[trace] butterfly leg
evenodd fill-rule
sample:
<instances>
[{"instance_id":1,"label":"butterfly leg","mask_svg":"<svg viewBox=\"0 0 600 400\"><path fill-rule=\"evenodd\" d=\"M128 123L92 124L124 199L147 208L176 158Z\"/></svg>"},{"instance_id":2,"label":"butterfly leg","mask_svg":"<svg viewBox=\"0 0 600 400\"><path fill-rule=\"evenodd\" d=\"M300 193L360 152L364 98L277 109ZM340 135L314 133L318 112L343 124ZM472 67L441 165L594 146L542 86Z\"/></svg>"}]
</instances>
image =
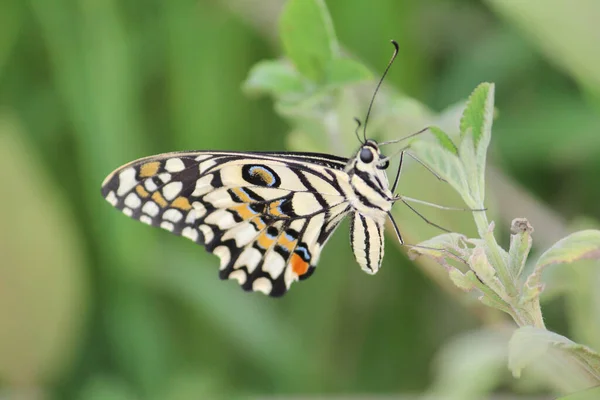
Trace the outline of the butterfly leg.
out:
<instances>
[{"instance_id":1,"label":"butterfly leg","mask_svg":"<svg viewBox=\"0 0 600 400\"><path fill-rule=\"evenodd\" d=\"M404 242L401 235L398 227L391 213L391 212L388 211L388 216L393 227L400 244L404 244Z\"/></svg>"},{"instance_id":2,"label":"butterfly leg","mask_svg":"<svg viewBox=\"0 0 600 400\"><path fill-rule=\"evenodd\" d=\"M457 211L464 211L477 212L486 211L488 208L476 209L466 208L454 207L450 207L444 206L413 198L401 195L397 195L395 199L400 200L407 202L412 202L421 204L440 209L444 210Z\"/></svg>"},{"instance_id":3,"label":"butterfly leg","mask_svg":"<svg viewBox=\"0 0 600 400\"><path fill-rule=\"evenodd\" d=\"M414 208L406 201L405 202L404 198L400 197L400 201L402 201L405 205L422 219L428 224L448 233L452 232L451 231L439 225L432 222Z\"/></svg>"},{"instance_id":4,"label":"butterfly leg","mask_svg":"<svg viewBox=\"0 0 600 400\"><path fill-rule=\"evenodd\" d=\"M414 160L420 164L436 177L439 180L443 182L448 182L438 174L426 164L413 154L407 151L407 155L414 159Z\"/></svg>"},{"instance_id":5,"label":"butterfly leg","mask_svg":"<svg viewBox=\"0 0 600 400\"><path fill-rule=\"evenodd\" d=\"M392 186L391 191L393 193L394 193L397 187L399 180L401 172L401 170L403 162L404 151L401 151L400 156L400 158L397 173Z\"/></svg>"}]
</instances>

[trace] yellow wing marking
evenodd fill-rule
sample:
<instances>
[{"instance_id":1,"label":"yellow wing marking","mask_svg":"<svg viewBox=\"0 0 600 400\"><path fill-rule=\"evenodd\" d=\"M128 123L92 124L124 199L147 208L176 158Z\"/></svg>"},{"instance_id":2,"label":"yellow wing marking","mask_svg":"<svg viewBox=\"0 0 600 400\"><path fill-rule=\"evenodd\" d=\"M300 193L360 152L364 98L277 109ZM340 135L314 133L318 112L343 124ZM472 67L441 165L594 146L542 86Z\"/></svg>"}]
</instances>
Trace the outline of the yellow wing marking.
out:
<instances>
[{"instance_id":1,"label":"yellow wing marking","mask_svg":"<svg viewBox=\"0 0 600 400\"><path fill-rule=\"evenodd\" d=\"M188 199L180 196L173 200L171 204L172 207L180 209L186 211L190 210L192 207L190 204Z\"/></svg>"},{"instance_id":2,"label":"yellow wing marking","mask_svg":"<svg viewBox=\"0 0 600 400\"><path fill-rule=\"evenodd\" d=\"M150 162L143 164L140 168L140 176L144 178L150 177L155 175L158 171L160 166L160 162L158 161L153 161L155 162Z\"/></svg>"},{"instance_id":3,"label":"yellow wing marking","mask_svg":"<svg viewBox=\"0 0 600 400\"><path fill-rule=\"evenodd\" d=\"M168 203L167 202L164 198L159 191L157 191L153 193L151 198L161 207L163 208L167 207Z\"/></svg>"}]
</instances>

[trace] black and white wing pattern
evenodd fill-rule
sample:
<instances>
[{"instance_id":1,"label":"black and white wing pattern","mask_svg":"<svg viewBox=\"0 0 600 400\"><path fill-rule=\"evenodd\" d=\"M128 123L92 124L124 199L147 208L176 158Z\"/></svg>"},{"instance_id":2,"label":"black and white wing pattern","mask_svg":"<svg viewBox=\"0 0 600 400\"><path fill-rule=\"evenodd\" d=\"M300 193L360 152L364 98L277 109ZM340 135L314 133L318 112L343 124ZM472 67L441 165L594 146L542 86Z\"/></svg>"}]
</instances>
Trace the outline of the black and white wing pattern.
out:
<instances>
[{"instance_id":1,"label":"black and white wing pattern","mask_svg":"<svg viewBox=\"0 0 600 400\"><path fill-rule=\"evenodd\" d=\"M306 279L313 273L322 248L339 223L351 210L347 197L352 190L345 168L349 160L335 156L313 153L261 153L205 152L168 153L136 160L119 168L108 176L102 186L102 194L108 202L126 215L149 225L160 227L175 234L189 238L220 258L220 279L236 279L245 291L259 291L272 296L280 296L286 293L293 281Z\"/></svg>"}]
</instances>

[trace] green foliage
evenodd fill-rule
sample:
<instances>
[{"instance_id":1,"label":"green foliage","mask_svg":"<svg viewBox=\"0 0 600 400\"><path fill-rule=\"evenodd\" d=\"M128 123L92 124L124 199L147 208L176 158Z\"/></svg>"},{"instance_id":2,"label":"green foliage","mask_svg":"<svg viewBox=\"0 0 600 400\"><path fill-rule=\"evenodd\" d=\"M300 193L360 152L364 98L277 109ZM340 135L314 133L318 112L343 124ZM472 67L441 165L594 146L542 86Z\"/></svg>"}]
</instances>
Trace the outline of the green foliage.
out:
<instances>
[{"instance_id":1,"label":"green foliage","mask_svg":"<svg viewBox=\"0 0 600 400\"><path fill-rule=\"evenodd\" d=\"M426 254L445 266L453 283L459 288L466 291L476 290L481 294L479 300L484 304L508 313L520 327L513 335L509 343L509 366L515 377L519 377L523 368L535 360L540 365L546 365L549 357L554 357L552 364L560 364L564 371L561 384L552 384L553 389L564 392L581 389L600 383L600 355L593 350L545 329L540 306L540 297L545 286L540 283L543 269L550 265L569 263L588 258L600 260L600 230L580 231L562 239L541 255L530 276L522 276L532 245L533 228L524 217L512 221L510 247L508 253L498 245L494 235L494 223L489 224L484 210L473 211L480 238L470 239L454 234L445 234L426 241L410 250L414 254ZM494 105L494 86L482 83L471 95L461 118L461 141L458 155L452 155L442 146L447 142L426 143L412 147L423 161L457 190L467 205L473 207L482 205L484 201L482 193L485 171L485 152L491 138L491 124ZM448 255L458 256L469 269L464 273L447 263ZM555 378L550 369L544 376L549 384ZM549 350L559 349L560 357L553 353ZM459 181L453 176L462 176Z\"/></svg>"},{"instance_id":2,"label":"green foliage","mask_svg":"<svg viewBox=\"0 0 600 400\"><path fill-rule=\"evenodd\" d=\"M294 64L299 72L308 79L313 81L322 82L324 78L329 65L339 52L338 45L331 19L323 0L291 0L286 3L280 19L280 34L285 53Z\"/></svg>"},{"instance_id":3,"label":"green foliage","mask_svg":"<svg viewBox=\"0 0 600 400\"><path fill-rule=\"evenodd\" d=\"M229 398L249 394L369 393L430 392L461 400L484 397L502 384L502 391L558 393L590 381L571 362L596 364L591 348L600 348L600 309L597 301L598 261L585 256L594 252L600 186L593 184L600 171L600 109L595 48L597 3L590 1L565 6L554 0L540 12L539 5L496 0L449 3L385 0L373 4L356 0L337 2L292 0L280 10L276 2L231 0L215 1L6 1L0 4L0 301L0 392L5 397L163 399ZM487 186L487 211L470 214L426 209L427 218L460 233L441 235L400 204L392 210L406 241L440 248L411 264L388 240L384 265L377 277L366 277L354 263L343 224L325 248L314 278L295 285L288 297L277 301L244 293L232 282L217 282L217 259L190 243L126 219L107 206L99 194L100 181L114 168L135 158L166 151L198 149L322 151L348 157L357 147L354 117L363 117L377 81L391 53L390 38L400 42L400 54L376 100L366 135L379 140L397 139L432 125L432 133L419 136L410 150L451 184L439 182L424 168L407 158L400 183L400 193L450 206L482 208ZM515 326L507 325L505 315L534 320L542 302L546 329L527 338L538 352L518 360L524 376L516 381L508 372L506 350ZM505 251L496 244L515 214L529 216L536 233L521 219ZM537 364L558 354L570 370L538 369ZM493 143L489 143L494 97L499 108ZM496 167L483 182L488 144ZM487 81L472 95L461 121L467 95L478 83ZM243 96L270 95L275 103ZM562 235L584 229L551 247ZM538 249L552 249L539 259ZM568 268L554 262L574 261ZM532 203L529 191L541 201Z\"/></svg>"}]
</instances>

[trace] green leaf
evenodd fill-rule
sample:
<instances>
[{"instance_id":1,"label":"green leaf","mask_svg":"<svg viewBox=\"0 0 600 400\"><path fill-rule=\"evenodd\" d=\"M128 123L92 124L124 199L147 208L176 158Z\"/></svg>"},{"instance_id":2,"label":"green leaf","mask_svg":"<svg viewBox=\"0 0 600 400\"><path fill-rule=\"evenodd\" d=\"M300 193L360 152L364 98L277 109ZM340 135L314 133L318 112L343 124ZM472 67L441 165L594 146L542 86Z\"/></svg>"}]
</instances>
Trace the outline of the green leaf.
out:
<instances>
[{"instance_id":1,"label":"green leaf","mask_svg":"<svg viewBox=\"0 0 600 400\"><path fill-rule=\"evenodd\" d=\"M430 126L429 130L434 136L437 140L440 145L447 150L457 156L458 156L458 150L456 146L450 137L440 128L435 126Z\"/></svg>"},{"instance_id":2,"label":"green leaf","mask_svg":"<svg viewBox=\"0 0 600 400\"><path fill-rule=\"evenodd\" d=\"M491 140L491 132L494 110L494 85L490 83L482 83L473 91L468 100L460 122L460 131L463 142L467 140L467 136L472 137L472 142L468 144L472 148L466 148L467 144L460 143L460 155L470 176L469 183L474 195L482 206L485 195L485 169L487 149Z\"/></svg>"},{"instance_id":3,"label":"green leaf","mask_svg":"<svg viewBox=\"0 0 600 400\"><path fill-rule=\"evenodd\" d=\"M513 272L513 276L518 279L520 276L525 266L532 244L531 232L533 232L533 228L525 218L517 218L512 221L511 228L511 232L509 252L509 266Z\"/></svg>"},{"instance_id":4,"label":"green leaf","mask_svg":"<svg viewBox=\"0 0 600 400\"><path fill-rule=\"evenodd\" d=\"M435 260L446 268L448 272L455 275L457 279L461 278L456 274L461 272L460 271L452 272L454 268L446 262L446 258L451 258L461 260L467 257L465 241L466 237L463 235L456 233L446 233L434 237L428 240L420 242L419 244L410 248L408 252L409 257L413 260L422 255L427 256Z\"/></svg>"},{"instance_id":5,"label":"green leaf","mask_svg":"<svg viewBox=\"0 0 600 400\"><path fill-rule=\"evenodd\" d=\"M487 133L491 132L491 126L493 115L493 106L494 86L490 83L482 83L475 88L468 100L460 122L460 129L461 137L464 137L470 129L475 147L477 147L480 141Z\"/></svg>"},{"instance_id":6,"label":"green leaf","mask_svg":"<svg viewBox=\"0 0 600 400\"><path fill-rule=\"evenodd\" d=\"M520 377L522 370L530 365L543 372L552 382L565 386L561 389L579 390L594 384L600 383L600 355L588 347L576 343L565 337L553 332L543 329L526 326L516 330L509 342L509 353L508 366L516 378ZM555 366L559 366L558 370Z\"/></svg>"},{"instance_id":7,"label":"green leaf","mask_svg":"<svg viewBox=\"0 0 600 400\"><path fill-rule=\"evenodd\" d=\"M500 293L500 291L504 291L502 284L498 278L494 269L490 263L486 255L484 246L477 246L473 251L468 261L471 269L477 276L481 280L489 287L493 289L496 293Z\"/></svg>"},{"instance_id":8,"label":"green leaf","mask_svg":"<svg viewBox=\"0 0 600 400\"><path fill-rule=\"evenodd\" d=\"M331 60L327 66L325 82L330 87L336 87L353 84L367 80L372 79L372 75L369 69L359 62L346 58L336 58Z\"/></svg>"},{"instance_id":9,"label":"green leaf","mask_svg":"<svg viewBox=\"0 0 600 400\"><path fill-rule=\"evenodd\" d=\"M471 135L467 134L462 140L459 145L459 152L461 161L467 178L468 186L468 191L470 198L474 199L477 208L483 208L483 195L482 197L479 175L480 177L480 171L477 165L477 159L473 144L473 139Z\"/></svg>"},{"instance_id":10,"label":"green leaf","mask_svg":"<svg viewBox=\"0 0 600 400\"><path fill-rule=\"evenodd\" d=\"M285 62L281 61L268 60L259 62L252 67L246 80L243 85L243 89L248 93L253 94L262 94L264 93L279 97L301 96L303 94L308 92L308 88L302 78L292 66Z\"/></svg>"},{"instance_id":11,"label":"green leaf","mask_svg":"<svg viewBox=\"0 0 600 400\"><path fill-rule=\"evenodd\" d=\"M540 257L536 265L536 269L545 267L552 264L567 263L582 259L600 259L600 230L584 230L572 234L558 241Z\"/></svg>"},{"instance_id":12,"label":"green leaf","mask_svg":"<svg viewBox=\"0 0 600 400\"><path fill-rule=\"evenodd\" d=\"M290 58L297 69L302 75L316 82L321 82L325 77L327 67L330 62L338 54L338 47L332 22L326 6L323 0L290 0L285 6L280 19L280 30L282 42L286 55Z\"/></svg>"},{"instance_id":13,"label":"green leaf","mask_svg":"<svg viewBox=\"0 0 600 400\"><path fill-rule=\"evenodd\" d=\"M416 141L411 144L411 148L418 158L445 180L465 199L465 197L470 198L469 188L465 171L461 162L455 155L436 144L420 141Z\"/></svg>"},{"instance_id":14,"label":"green leaf","mask_svg":"<svg viewBox=\"0 0 600 400\"><path fill-rule=\"evenodd\" d=\"M567 263L583 259L600 259L600 231L596 230L584 230L572 234L560 240L545 252L542 255L538 260L531 275L527 279L525 286L527 291L531 291L531 294L524 293L524 295L531 297L540 293L543 287L541 284L541 274L548 265Z\"/></svg>"}]
</instances>

